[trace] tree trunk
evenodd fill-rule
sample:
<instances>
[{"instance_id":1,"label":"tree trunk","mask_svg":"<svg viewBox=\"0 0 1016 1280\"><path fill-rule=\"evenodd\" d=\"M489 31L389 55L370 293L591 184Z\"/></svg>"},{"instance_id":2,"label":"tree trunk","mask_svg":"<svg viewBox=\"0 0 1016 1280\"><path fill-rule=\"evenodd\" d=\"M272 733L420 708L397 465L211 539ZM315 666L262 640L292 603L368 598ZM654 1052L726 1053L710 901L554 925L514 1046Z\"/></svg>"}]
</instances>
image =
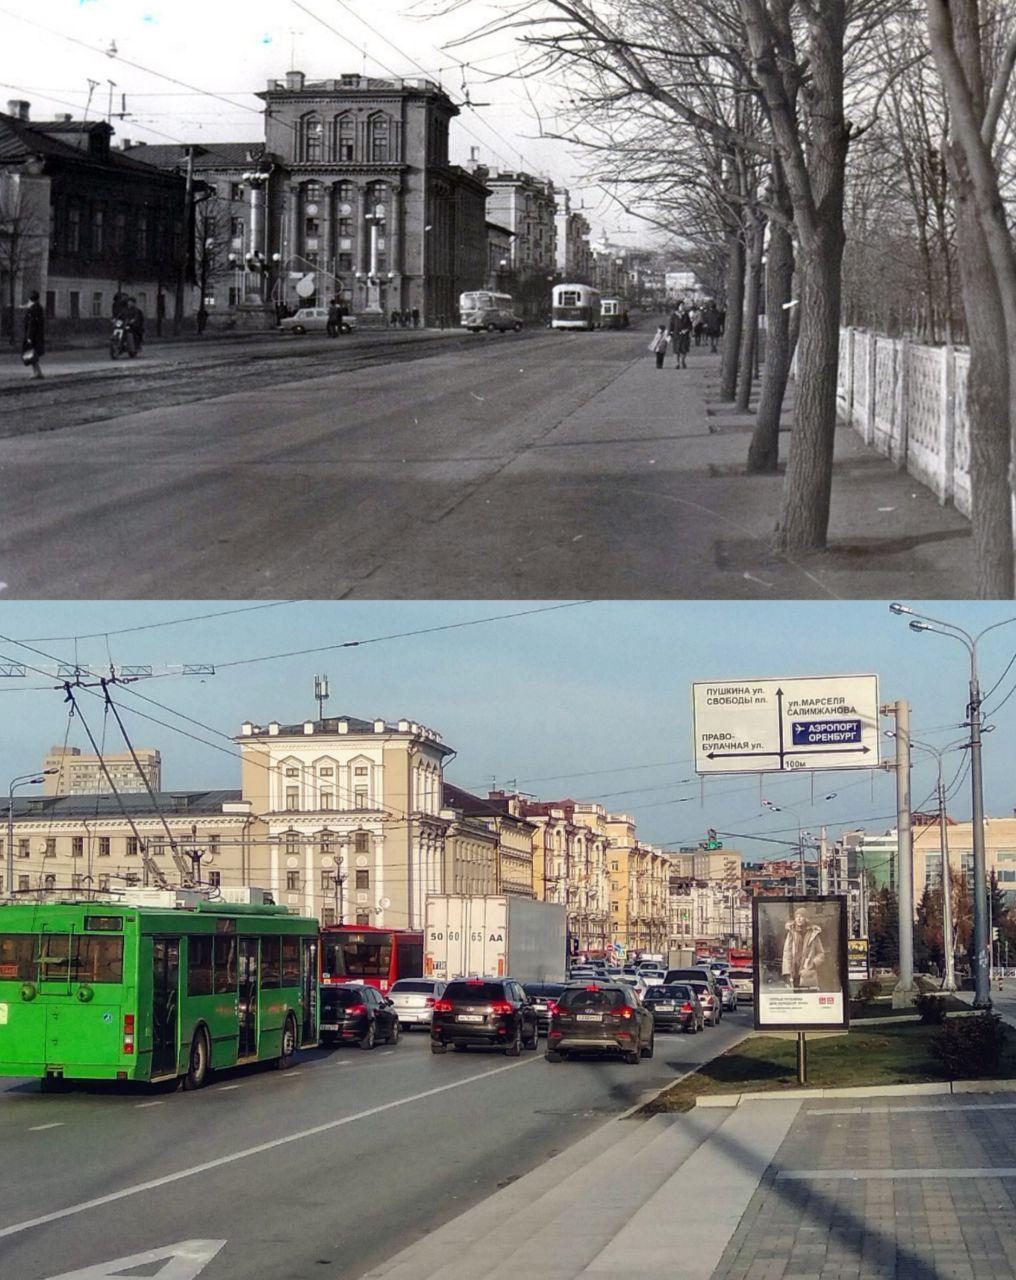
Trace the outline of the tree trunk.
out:
<instances>
[{"instance_id":1,"label":"tree trunk","mask_svg":"<svg viewBox=\"0 0 1016 1280\"><path fill-rule=\"evenodd\" d=\"M747 279L745 295L744 316L739 359L739 384L737 392L737 409L742 412L748 412L755 371L755 361L758 338L758 319L764 240L764 220L760 217L750 214L745 223L747 234L748 250Z\"/></svg>"},{"instance_id":2,"label":"tree trunk","mask_svg":"<svg viewBox=\"0 0 1016 1280\"><path fill-rule=\"evenodd\" d=\"M829 522L835 432L837 423L836 380L839 352L841 278L844 237L841 223L822 227L815 237L816 243L801 251L802 285L795 424L784 486L781 515L774 535L774 548L781 552L802 553L825 549Z\"/></svg>"},{"instance_id":3,"label":"tree trunk","mask_svg":"<svg viewBox=\"0 0 1016 1280\"><path fill-rule=\"evenodd\" d=\"M747 473L773 473L777 471L779 459L779 431L792 354L790 315L799 308L787 309L784 304L791 302L794 264L794 248L791 233L775 221L770 224L770 231L766 294L767 336L765 366L755 427L748 454Z\"/></svg>"},{"instance_id":4,"label":"tree trunk","mask_svg":"<svg viewBox=\"0 0 1016 1280\"><path fill-rule=\"evenodd\" d=\"M730 230L727 234L726 317L722 355L720 400L734 401L736 391L743 315L745 282L745 248L743 238L739 231Z\"/></svg>"}]
</instances>

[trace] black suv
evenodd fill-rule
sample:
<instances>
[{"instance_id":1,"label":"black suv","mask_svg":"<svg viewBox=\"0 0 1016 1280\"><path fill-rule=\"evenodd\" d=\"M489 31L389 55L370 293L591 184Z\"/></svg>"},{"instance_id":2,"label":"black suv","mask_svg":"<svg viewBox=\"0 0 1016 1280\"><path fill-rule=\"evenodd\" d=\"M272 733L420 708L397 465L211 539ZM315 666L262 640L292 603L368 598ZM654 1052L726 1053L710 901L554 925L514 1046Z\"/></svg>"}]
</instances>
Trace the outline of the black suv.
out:
<instances>
[{"instance_id":1,"label":"black suv","mask_svg":"<svg viewBox=\"0 0 1016 1280\"><path fill-rule=\"evenodd\" d=\"M652 1013L656 1027L661 1030L676 1029L692 1034L704 1030L704 1013L695 991L689 984L668 984L651 986L645 995L645 1003Z\"/></svg>"},{"instance_id":2,"label":"black suv","mask_svg":"<svg viewBox=\"0 0 1016 1280\"><path fill-rule=\"evenodd\" d=\"M523 1048L536 1049L538 1044L537 1014L519 983L509 978L454 979L448 983L441 998L435 1000L431 1028L431 1052L443 1054L450 1043L457 1051L464 1051L471 1045L502 1048L507 1056L518 1056Z\"/></svg>"},{"instance_id":3,"label":"black suv","mask_svg":"<svg viewBox=\"0 0 1016 1280\"><path fill-rule=\"evenodd\" d=\"M549 1026L550 1013L549 1008L565 988L565 983L528 983L524 983L524 991L530 1000L537 1015L538 1026L540 1034L546 1034Z\"/></svg>"},{"instance_id":4,"label":"black suv","mask_svg":"<svg viewBox=\"0 0 1016 1280\"><path fill-rule=\"evenodd\" d=\"M546 1060L557 1063L566 1055L576 1051L618 1051L626 1063L637 1065L642 1057L652 1058L654 1050L654 1018L630 987L622 983L571 985L561 993L551 1014L547 1043Z\"/></svg>"},{"instance_id":5,"label":"black suv","mask_svg":"<svg viewBox=\"0 0 1016 1280\"><path fill-rule=\"evenodd\" d=\"M341 983L332 985L324 984L320 986L320 1039L323 1044L354 1041L363 1049L371 1050L380 1039L394 1045L398 1043L400 1029L397 1013L391 1001L387 999L375 988L366 984Z\"/></svg>"}]
</instances>

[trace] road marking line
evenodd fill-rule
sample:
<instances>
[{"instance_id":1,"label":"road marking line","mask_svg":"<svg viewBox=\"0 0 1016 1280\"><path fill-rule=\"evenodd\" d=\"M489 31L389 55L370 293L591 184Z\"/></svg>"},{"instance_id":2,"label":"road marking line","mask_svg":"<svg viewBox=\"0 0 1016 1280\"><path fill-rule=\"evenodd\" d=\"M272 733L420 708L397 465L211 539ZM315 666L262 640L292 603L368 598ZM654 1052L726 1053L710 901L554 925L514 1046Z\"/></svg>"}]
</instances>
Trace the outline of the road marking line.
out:
<instances>
[{"instance_id":1,"label":"road marking line","mask_svg":"<svg viewBox=\"0 0 1016 1280\"><path fill-rule=\"evenodd\" d=\"M238 1089L242 1087L240 1084L219 1085L216 1091L226 1091Z\"/></svg>"},{"instance_id":2,"label":"road marking line","mask_svg":"<svg viewBox=\"0 0 1016 1280\"><path fill-rule=\"evenodd\" d=\"M140 1109L153 1107L163 1105L165 1105L165 1100L157 1100L136 1104L136 1109Z\"/></svg>"},{"instance_id":3,"label":"road marking line","mask_svg":"<svg viewBox=\"0 0 1016 1280\"><path fill-rule=\"evenodd\" d=\"M29 1127L29 1132L36 1131L41 1131L63 1126L65 1122L52 1122L50 1123L34 1126Z\"/></svg>"},{"instance_id":4,"label":"road marking line","mask_svg":"<svg viewBox=\"0 0 1016 1280\"><path fill-rule=\"evenodd\" d=\"M508 1071L531 1064L539 1059L529 1058L470 1076L340 1118L272 1140L181 1170L15 1224L0 1228L0 1238L4 1238L148 1191L157 1189L196 1175L299 1141L332 1131L360 1120L369 1118Z\"/></svg>"}]
</instances>

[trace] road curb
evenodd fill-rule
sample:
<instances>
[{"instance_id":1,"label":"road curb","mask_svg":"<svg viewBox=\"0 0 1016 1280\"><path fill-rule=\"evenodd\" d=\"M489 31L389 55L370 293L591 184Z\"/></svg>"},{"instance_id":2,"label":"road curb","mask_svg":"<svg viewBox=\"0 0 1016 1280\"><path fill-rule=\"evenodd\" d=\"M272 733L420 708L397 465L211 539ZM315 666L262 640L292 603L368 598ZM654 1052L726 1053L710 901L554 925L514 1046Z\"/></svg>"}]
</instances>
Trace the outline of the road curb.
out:
<instances>
[{"instance_id":1,"label":"road curb","mask_svg":"<svg viewBox=\"0 0 1016 1280\"><path fill-rule=\"evenodd\" d=\"M780 1090L734 1094L703 1095L695 1099L695 1108L735 1108L747 1102L764 1101L778 1101L839 1098L866 1098L880 1096L896 1097L915 1096L949 1096L957 1094L1016 1092L1016 1079L1002 1080L975 1080L888 1085L858 1086L851 1087L791 1090Z\"/></svg>"},{"instance_id":2,"label":"road curb","mask_svg":"<svg viewBox=\"0 0 1016 1280\"><path fill-rule=\"evenodd\" d=\"M690 1069L661 1087L650 1092L637 1104L616 1116L609 1123L613 1123L627 1119L642 1111L663 1094L684 1080L695 1074L708 1064L732 1049L754 1034L753 1029L748 1029L740 1036L723 1050L697 1067ZM668 1114L666 1113L651 1113L655 1114Z\"/></svg>"}]
</instances>

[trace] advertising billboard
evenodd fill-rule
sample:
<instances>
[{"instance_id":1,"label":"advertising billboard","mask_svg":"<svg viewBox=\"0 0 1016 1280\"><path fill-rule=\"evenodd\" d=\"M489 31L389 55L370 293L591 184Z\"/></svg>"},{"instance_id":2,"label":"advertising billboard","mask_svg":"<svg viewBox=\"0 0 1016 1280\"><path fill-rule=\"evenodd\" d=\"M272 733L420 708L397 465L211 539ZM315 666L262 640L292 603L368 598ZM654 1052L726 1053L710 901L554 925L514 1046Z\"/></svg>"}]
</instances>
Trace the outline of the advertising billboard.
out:
<instances>
[{"instance_id":1,"label":"advertising billboard","mask_svg":"<svg viewBox=\"0 0 1016 1280\"><path fill-rule=\"evenodd\" d=\"M753 901L754 949L754 1009L756 1030L802 1031L847 1028L849 1017L849 1000L847 950L847 911L845 897L788 895L773 897L756 897Z\"/></svg>"},{"instance_id":2,"label":"advertising billboard","mask_svg":"<svg viewBox=\"0 0 1016 1280\"><path fill-rule=\"evenodd\" d=\"M867 980L869 976L869 944L867 938L850 938L848 942L848 975L851 980Z\"/></svg>"}]
</instances>

